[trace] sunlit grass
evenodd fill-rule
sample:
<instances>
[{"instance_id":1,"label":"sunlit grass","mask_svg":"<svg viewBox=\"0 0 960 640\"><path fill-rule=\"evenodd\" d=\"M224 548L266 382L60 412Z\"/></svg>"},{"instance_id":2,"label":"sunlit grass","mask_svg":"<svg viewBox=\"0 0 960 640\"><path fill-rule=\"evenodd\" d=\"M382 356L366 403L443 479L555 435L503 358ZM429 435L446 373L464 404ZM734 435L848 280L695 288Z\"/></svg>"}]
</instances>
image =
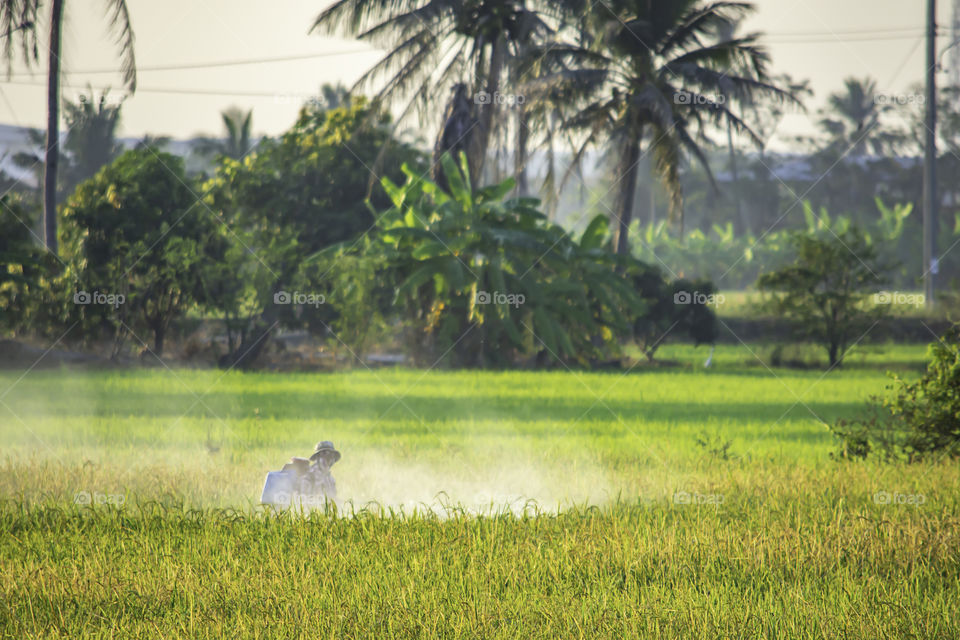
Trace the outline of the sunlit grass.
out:
<instances>
[{"instance_id":1,"label":"sunlit grass","mask_svg":"<svg viewBox=\"0 0 960 640\"><path fill-rule=\"evenodd\" d=\"M339 637L918 637L960 638L956 607L960 576L960 474L955 463L932 463L910 466L834 462L827 423L855 413L888 383L885 364L915 376L924 347L892 347L864 352L862 361L832 372L769 368L749 363L753 348L718 347L711 368L702 367L708 349L666 345L661 352L668 366L607 373L365 370L331 374L272 374L166 369L92 372L42 371L0 373L0 440L0 636L7 637ZM256 504L265 472L331 438L344 454L335 469L344 517L316 512L306 517L274 514ZM95 502L123 502L121 506L73 503L84 492Z\"/></svg>"}]
</instances>

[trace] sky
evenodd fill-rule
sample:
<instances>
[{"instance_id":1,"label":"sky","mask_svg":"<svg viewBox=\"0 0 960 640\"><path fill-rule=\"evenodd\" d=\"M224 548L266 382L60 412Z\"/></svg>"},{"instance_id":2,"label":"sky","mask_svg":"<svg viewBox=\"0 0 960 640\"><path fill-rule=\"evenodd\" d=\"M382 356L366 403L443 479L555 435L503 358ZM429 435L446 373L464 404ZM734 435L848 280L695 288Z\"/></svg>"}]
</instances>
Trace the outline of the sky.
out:
<instances>
[{"instance_id":1,"label":"sky","mask_svg":"<svg viewBox=\"0 0 960 640\"><path fill-rule=\"evenodd\" d=\"M329 2L322 0L128 0L135 32L139 88L135 95L125 100L121 130L122 136L167 135L179 138L221 131L219 111L232 105L253 109L254 130L259 134L276 135L292 125L300 104L326 82L350 84L383 53L359 42L309 34L311 22ZM881 91L910 99L910 86L922 80L925 68L923 37L925 0L755 0L756 12L744 23L743 32L761 31L772 58L772 71L810 80L816 96L809 105L817 107L850 76L875 78ZM97 90L112 86L111 96L118 100L123 96L117 51L108 33L103 0L68 0L63 56L66 68L63 95L75 99L89 82ZM31 74L22 64L15 67L11 77L0 82L0 123L41 127L45 118L44 60ZM809 119L795 114L782 123L780 133L785 136L808 132ZM940 0L938 22L948 30L953 14L950 0ZM182 69L168 67L232 63L224 66ZM939 38L938 49L949 45L950 36ZM41 54L47 38L41 34ZM246 65L251 60L271 61Z\"/></svg>"}]
</instances>

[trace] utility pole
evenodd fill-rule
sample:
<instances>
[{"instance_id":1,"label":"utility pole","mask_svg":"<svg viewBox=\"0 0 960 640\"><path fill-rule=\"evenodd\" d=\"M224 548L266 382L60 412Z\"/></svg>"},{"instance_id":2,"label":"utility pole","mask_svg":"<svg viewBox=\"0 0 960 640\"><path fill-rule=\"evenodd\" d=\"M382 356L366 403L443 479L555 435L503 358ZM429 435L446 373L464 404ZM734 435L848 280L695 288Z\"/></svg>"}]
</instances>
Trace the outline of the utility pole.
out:
<instances>
[{"instance_id":1,"label":"utility pole","mask_svg":"<svg viewBox=\"0 0 960 640\"><path fill-rule=\"evenodd\" d=\"M948 65L949 81L950 85L954 87L960 87L960 46L960 10L960 0L954 0L952 16L952 20L950 40L951 44L947 48L950 53L950 57Z\"/></svg>"},{"instance_id":2,"label":"utility pole","mask_svg":"<svg viewBox=\"0 0 960 640\"><path fill-rule=\"evenodd\" d=\"M927 0L926 96L925 139L923 201L923 274L925 303L928 310L934 308L934 279L938 271L935 243L938 220L938 201L936 175L937 154L936 149L936 116L937 102L936 79L937 64L936 47L936 0Z\"/></svg>"}]
</instances>

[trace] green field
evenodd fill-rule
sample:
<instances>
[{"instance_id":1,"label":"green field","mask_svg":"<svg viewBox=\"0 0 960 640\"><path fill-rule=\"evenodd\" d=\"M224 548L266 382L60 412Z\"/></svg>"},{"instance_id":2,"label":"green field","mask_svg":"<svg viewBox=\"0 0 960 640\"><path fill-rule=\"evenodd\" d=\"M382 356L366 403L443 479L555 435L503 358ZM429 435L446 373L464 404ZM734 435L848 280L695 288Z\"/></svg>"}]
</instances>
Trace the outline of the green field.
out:
<instances>
[{"instance_id":1,"label":"green field","mask_svg":"<svg viewBox=\"0 0 960 640\"><path fill-rule=\"evenodd\" d=\"M855 413L888 383L885 367L913 377L922 362L923 347L876 347L852 356L842 371L771 369L757 360L764 348L718 347L711 369L701 366L708 350L668 345L657 354L671 365L614 372L464 372L387 369L321 374L260 374L198 370L56 371L0 373L0 585L1 637L465 637L770 637L797 638L960 637L960 501L957 465L932 463L906 466L834 462L827 423ZM344 457L334 469L342 501L340 513L275 514L256 504L264 474L323 439L334 440ZM118 505L74 504L82 493Z\"/></svg>"}]
</instances>

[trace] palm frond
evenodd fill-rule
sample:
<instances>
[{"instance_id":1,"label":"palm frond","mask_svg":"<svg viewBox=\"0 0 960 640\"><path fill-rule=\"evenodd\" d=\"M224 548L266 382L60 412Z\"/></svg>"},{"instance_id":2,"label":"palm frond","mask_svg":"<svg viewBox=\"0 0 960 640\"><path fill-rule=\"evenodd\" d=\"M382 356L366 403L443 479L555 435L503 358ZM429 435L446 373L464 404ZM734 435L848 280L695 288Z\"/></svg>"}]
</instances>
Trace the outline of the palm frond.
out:
<instances>
[{"instance_id":1,"label":"palm frond","mask_svg":"<svg viewBox=\"0 0 960 640\"><path fill-rule=\"evenodd\" d=\"M6 0L0 3L0 42L2 42L2 54L6 62L8 79L12 70L12 66L17 56L15 43L20 43L19 54L28 65L38 61L39 55L36 30L37 26L37 12L40 5L40 0Z\"/></svg>"},{"instance_id":2,"label":"palm frond","mask_svg":"<svg viewBox=\"0 0 960 640\"><path fill-rule=\"evenodd\" d=\"M714 2L692 10L681 19L681 23L663 42L658 48L658 55L667 56L673 51L680 50L688 50L693 47L699 48L703 46L702 38L705 34L718 30L732 21L751 13L754 9L753 4L742 2Z\"/></svg>"},{"instance_id":3,"label":"palm frond","mask_svg":"<svg viewBox=\"0 0 960 640\"><path fill-rule=\"evenodd\" d=\"M114 33L121 52L121 70L125 85L131 93L135 92L137 83L134 44L135 37L126 0L106 0L110 27Z\"/></svg>"}]
</instances>

